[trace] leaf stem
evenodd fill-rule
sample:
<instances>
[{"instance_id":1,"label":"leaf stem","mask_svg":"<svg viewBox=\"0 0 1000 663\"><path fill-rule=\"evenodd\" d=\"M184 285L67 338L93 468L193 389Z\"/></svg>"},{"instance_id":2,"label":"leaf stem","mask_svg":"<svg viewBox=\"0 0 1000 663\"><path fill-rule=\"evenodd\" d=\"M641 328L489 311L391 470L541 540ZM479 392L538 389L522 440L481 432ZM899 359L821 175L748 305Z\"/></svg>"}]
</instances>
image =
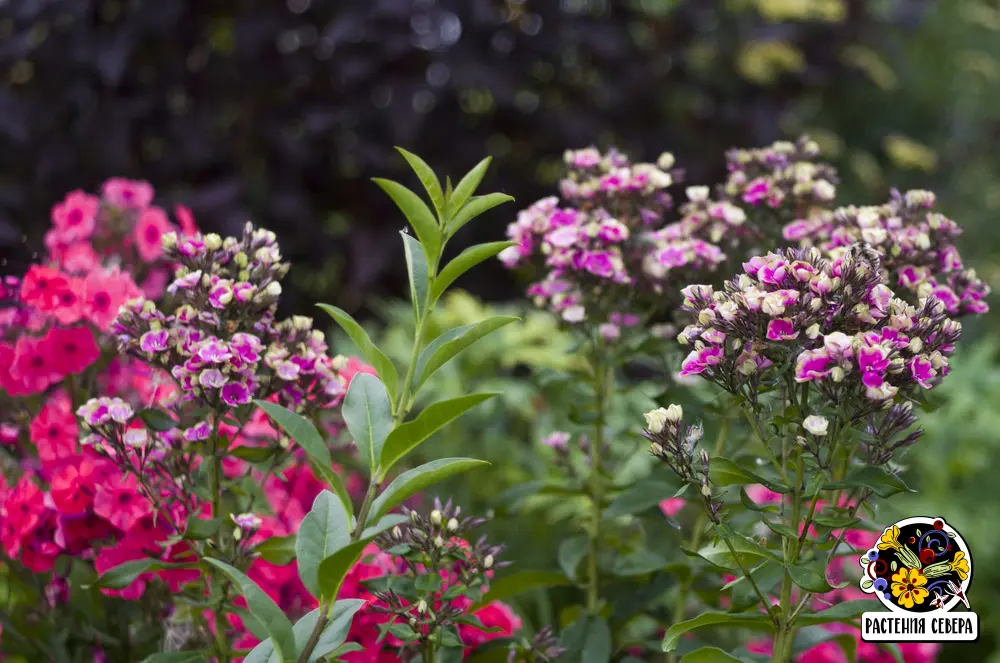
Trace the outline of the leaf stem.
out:
<instances>
[{"instance_id":1,"label":"leaf stem","mask_svg":"<svg viewBox=\"0 0 1000 663\"><path fill-rule=\"evenodd\" d=\"M603 498L603 485L601 475L601 456L604 439L604 427L607 415L609 387L613 387L613 369L606 365L603 345L598 332L594 337L594 361L593 372L597 414L595 424L594 438L589 448L590 469L589 488L592 507L592 516L588 555L588 579L586 599L586 608L589 615L596 615L599 609L600 599L599 589L600 583L598 559L600 542L601 510Z\"/></svg>"}]
</instances>

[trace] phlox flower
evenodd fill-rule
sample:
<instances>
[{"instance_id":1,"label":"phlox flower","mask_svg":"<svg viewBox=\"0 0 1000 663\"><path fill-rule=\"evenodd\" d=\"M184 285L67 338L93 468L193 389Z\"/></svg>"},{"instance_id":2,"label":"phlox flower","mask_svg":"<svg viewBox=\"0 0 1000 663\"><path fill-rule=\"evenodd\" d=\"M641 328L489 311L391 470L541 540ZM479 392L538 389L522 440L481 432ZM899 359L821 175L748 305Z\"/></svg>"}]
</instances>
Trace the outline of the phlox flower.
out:
<instances>
[{"instance_id":1,"label":"phlox flower","mask_svg":"<svg viewBox=\"0 0 1000 663\"><path fill-rule=\"evenodd\" d=\"M76 452L79 433L78 425L75 417L71 411L67 399L51 398L42 408L32 421L30 427L30 440L35 444L40 460L47 463L72 456Z\"/></svg>"},{"instance_id":2,"label":"phlox flower","mask_svg":"<svg viewBox=\"0 0 1000 663\"><path fill-rule=\"evenodd\" d=\"M99 206L98 199L78 189L69 193L64 199L53 207L51 217L56 231L64 241L72 242L89 238L94 233Z\"/></svg>"},{"instance_id":3,"label":"phlox flower","mask_svg":"<svg viewBox=\"0 0 1000 663\"><path fill-rule=\"evenodd\" d=\"M172 231L173 227L164 211L157 207L149 207L142 211L137 222L133 233L139 255L144 262L152 262L159 258L162 253L163 235Z\"/></svg>"}]
</instances>

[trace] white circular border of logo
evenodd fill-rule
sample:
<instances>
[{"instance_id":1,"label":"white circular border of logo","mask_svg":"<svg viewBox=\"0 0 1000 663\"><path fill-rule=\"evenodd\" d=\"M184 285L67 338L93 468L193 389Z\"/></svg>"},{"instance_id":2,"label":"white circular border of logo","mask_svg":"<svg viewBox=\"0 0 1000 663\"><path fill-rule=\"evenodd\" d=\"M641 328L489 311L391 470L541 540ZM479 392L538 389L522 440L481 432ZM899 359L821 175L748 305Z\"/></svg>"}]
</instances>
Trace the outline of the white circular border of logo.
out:
<instances>
[{"instance_id":1,"label":"white circular border of logo","mask_svg":"<svg viewBox=\"0 0 1000 663\"><path fill-rule=\"evenodd\" d=\"M968 588L971 583L974 571L972 557L968 547L964 540L957 530L949 524L946 519L939 517L916 516L900 520L885 528L879 538L889 529L894 526L899 527L912 524L929 524L932 528L934 520L941 520L944 524L943 529L950 529L955 535L954 539L965 556L969 566L969 574L960 586L963 594L968 595ZM891 600L885 599L884 592L877 591L873 587L867 590L861 589L866 593L875 595L878 600L892 612L911 615L922 614L906 610ZM938 612L945 612L949 611L962 602L957 596L953 596ZM867 578L867 565L859 562L865 572L861 582ZM869 550L877 549L877 540L872 546L865 550L865 555ZM891 581L888 587L891 588Z\"/></svg>"}]
</instances>

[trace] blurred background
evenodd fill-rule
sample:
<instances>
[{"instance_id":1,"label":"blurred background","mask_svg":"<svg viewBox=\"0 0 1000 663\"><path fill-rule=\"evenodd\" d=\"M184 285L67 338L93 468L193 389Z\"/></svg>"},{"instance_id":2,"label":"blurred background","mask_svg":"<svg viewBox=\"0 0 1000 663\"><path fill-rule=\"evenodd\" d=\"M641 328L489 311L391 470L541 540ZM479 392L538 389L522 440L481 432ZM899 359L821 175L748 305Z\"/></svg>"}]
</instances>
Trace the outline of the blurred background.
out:
<instances>
[{"instance_id":1,"label":"blurred background","mask_svg":"<svg viewBox=\"0 0 1000 663\"><path fill-rule=\"evenodd\" d=\"M406 310L391 302L405 292L398 232L404 222L370 176L410 178L393 145L421 154L438 172L460 175L488 153L496 160L482 188L507 192L518 199L459 237L460 244L500 239L516 209L554 191L564 148L616 145L638 159L653 159L665 149L674 152L690 183L718 182L726 149L810 133L841 174L840 202L879 203L892 187L934 189L944 212L964 226L963 255L996 288L1000 281L1000 237L995 222L1000 203L1000 2L979 0L0 0L0 271L20 273L41 247L51 205L71 189L93 190L110 175L148 179L157 189L159 203L189 205L203 229L231 234L248 218L277 232L285 255L295 264L284 307L306 312L316 300L331 301L378 324L386 343L404 347ZM910 460L908 482L921 490L892 507L906 515L927 511L947 517L969 542L976 560L976 581L969 596L984 622L980 643L947 648L941 659L1000 662L1000 609L990 604L1000 593L1000 490L994 477L1000 468L1000 374L992 335L1000 326L992 313L967 331L972 338L938 401L945 406L922 417L929 436ZM544 472L534 444L552 425L536 416L538 391L505 377L519 364L539 371L564 369L570 341L539 313L466 362L451 366L442 393L500 388L504 397L452 426L430 455L477 441L476 455L497 460L492 482L453 487L473 509L495 507L497 493ZM495 523L526 569L554 563L533 551L554 551L565 532L540 517L534 525ZM524 286L498 265L485 265L460 284L490 306L514 308ZM458 324L484 314L483 304L471 296L450 298L439 324ZM557 620L559 596L535 597L526 609L540 623Z\"/></svg>"}]
</instances>

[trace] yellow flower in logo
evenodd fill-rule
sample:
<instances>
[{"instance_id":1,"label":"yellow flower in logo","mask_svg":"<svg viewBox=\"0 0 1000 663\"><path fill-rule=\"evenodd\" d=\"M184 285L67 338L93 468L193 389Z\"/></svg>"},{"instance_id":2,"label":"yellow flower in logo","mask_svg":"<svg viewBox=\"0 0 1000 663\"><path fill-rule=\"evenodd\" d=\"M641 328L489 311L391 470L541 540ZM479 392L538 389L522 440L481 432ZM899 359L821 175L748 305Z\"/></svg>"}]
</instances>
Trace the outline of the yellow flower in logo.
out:
<instances>
[{"instance_id":1,"label":"yellow flower in logo","mask_svg":"<svg viewBox=\"0 0 1000 663\"><path fill-rule=\"evenodd\" d=\"M893 575L891 589L899 604L906 609L912 609L915 604L922 604L924 600L929 594L928 590L924 587L928 581L919 569L911 569L903 566L897 573Z\"/></svg>"},{"instance_id":2,"label":"yellow flower in logo","mask_svg":"<svg viewBox=\"0 0 1000 663\"><path fill-rule=\"evenodd\" d=\"M968 561L965 557L965 553L961 551L958 551L950 563L951 570L955 571L963 581L967 579L970 569Z\"/></svg>"},{"instance_id":3,"label":"yellow flower in logo","mask_svg":"<svg viewBox=\"0 0 1000 663\"><path fill-rule=\"evenodd\" d=\"M894 526L886 530L880 538L877 547L881 550L893 549L897 551L900 547L898 539L900 532L900 528L894 525Z\"/></svg>"}]
</instances>

